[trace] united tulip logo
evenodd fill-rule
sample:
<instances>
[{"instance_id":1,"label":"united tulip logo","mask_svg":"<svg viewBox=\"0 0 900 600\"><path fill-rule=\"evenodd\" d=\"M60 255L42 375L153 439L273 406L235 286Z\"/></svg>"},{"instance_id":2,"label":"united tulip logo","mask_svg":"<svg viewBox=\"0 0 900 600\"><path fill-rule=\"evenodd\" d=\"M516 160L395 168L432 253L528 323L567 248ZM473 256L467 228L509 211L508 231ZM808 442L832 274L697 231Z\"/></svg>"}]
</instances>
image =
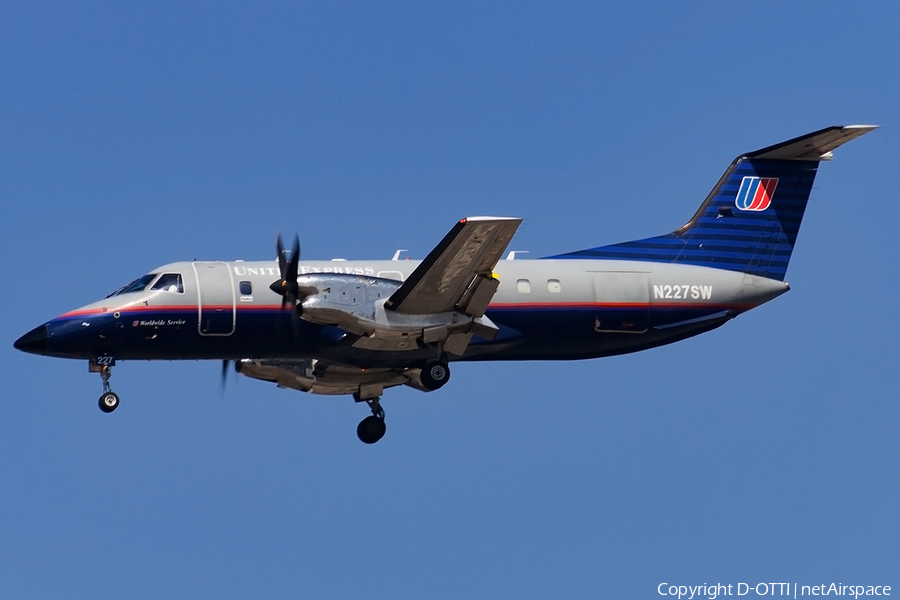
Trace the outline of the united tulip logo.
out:
<instances>
[{"instance_id":1,"label":"united tulip logo","mask_svg":"<svg viewBox=\"0 0 900 600\"><path fill-rule=\"evenodd\" d=\"M740 210L745 211L762 211L766 209L770 206L779 178L743 177L735 202L736 207Z\"/></svg>"}]
</instances>

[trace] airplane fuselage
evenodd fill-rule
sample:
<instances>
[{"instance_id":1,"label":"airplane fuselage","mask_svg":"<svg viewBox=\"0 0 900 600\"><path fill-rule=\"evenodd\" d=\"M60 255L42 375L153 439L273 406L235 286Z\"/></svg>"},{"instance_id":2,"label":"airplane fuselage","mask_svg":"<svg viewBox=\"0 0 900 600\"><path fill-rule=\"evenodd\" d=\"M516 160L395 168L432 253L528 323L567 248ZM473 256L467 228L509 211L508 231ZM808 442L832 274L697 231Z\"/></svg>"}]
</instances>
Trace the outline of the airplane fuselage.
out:
<instances>
[{"instance_id":1,"label":"airplane fuselage","mask_svg":"<svg viewBox=\"0 0 900 600\"><path fill-rule=\"evenodd\" d=\"M595 358L641 350L677 341L720 326L724 322L789 290L787 283L739 272L698 266L615 260L501 260L494 270L501 283L485 314L501 331L492 341L475 336L463 355L453 360L557 360ZM111 357L117 360L273 358L322 358L362 367L416 365L428 358L430 350L412 344L389 351L350 347L334 328L300 319L296 336L288 310L282 310L282 298L268 287L280 275L276 261L240 262L178 262L155 269L152 274L180 274L184 283L182 291L148 290L115 295L64 314L46 323L46 348L43 354L69 358ZM411 260L393 261L321 261L301 263L300 274L336 274L331 300L350 309L367 301L365 281L404 281L420 262Z\"/></svg>"}]
</instances>

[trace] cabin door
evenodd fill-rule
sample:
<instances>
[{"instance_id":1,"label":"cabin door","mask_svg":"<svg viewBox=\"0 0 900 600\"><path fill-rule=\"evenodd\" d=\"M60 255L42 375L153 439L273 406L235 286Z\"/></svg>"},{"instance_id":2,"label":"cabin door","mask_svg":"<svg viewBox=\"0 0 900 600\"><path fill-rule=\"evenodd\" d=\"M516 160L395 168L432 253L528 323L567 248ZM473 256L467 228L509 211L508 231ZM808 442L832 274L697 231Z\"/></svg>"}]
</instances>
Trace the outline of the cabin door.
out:
<instances>
[{"instance_id":1,"label":"cabin door","mask_svg":"<svg viewBox=\"0 0 900 600\"><path fill-rule=\"evenodd\" d=\"M596 332L643 333L649 328L649 281L646 273L632 272L594 272L593 277L596 305L594 328Z\"/></svg>"},{"instance_id":2,"label":"cabin door","mask_svg":"<svg viewBox=\"0 0 900 600\"><path fill-rule=\"evenodd\" d=\"M198 289L199 333L205 336L228 336L234 333L236 317L235 299L235 286L232 274L227 264L223 262L194 262L192 264L197 280Z\"/></svg>"}]
</instances>

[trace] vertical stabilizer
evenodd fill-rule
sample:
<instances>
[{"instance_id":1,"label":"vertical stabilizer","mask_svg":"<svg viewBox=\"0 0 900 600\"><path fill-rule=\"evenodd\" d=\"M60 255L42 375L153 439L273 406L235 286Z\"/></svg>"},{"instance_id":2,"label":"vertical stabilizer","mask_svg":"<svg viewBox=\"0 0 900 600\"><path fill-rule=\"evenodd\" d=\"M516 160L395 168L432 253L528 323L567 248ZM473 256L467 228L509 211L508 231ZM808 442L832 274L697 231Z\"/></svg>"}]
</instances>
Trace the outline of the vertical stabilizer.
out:
<instances>
[{"instance_id":1,"label":"vertical stabilizer","mask_svg":"<svg viewBox=\"0 0 900 600\"><path fill-rule=\"evenodd\" d=\"M876 128L866 125L831 127L750 153L744 154L735 159L689 222L670 234L559 255L549 258L594 259L622 259L680 263L733 270L783 281L820 161L831 159L831 150Z\"/></svg>"}]
</instances>

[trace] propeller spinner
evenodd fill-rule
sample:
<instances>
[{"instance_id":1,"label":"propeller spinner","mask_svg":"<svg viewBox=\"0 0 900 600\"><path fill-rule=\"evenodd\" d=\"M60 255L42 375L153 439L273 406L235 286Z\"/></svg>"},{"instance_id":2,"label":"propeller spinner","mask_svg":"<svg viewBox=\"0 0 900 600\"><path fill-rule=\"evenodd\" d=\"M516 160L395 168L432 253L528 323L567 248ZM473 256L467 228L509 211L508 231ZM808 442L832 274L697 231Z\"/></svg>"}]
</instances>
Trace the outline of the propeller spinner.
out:
<instances>
[{"instance_id":1,"label":"propeller spinner","mask_svg":"<svg viewBox=\"0 0 900 600\"><path fill-rule=\"evenodd\" d=\"M284 248L280 232L276 238L277 254L281 278L270 285L270 289L283 296L282 305L282 309L289 305L295 306L298 299L298 285L297 280L299 267L300 249L299 237L295 235L292 249L289 254Z\"/></svg>"},{"instance_id":2,"label":"propeller spinner","mask_svg":"<svg viewBox=\"0 0 900 600\"><path fill-rule=\"evenodd\" d=\"M295 336L297 336L299 328L299 291L297 278L299 269L300 249L299 236L295 235L292 248L289 253L284 248L280 231L276 239L277 256L281 278L270 285L270 289L282 296L282 311L290 306Z\"/></svg>"}]
</instances>

